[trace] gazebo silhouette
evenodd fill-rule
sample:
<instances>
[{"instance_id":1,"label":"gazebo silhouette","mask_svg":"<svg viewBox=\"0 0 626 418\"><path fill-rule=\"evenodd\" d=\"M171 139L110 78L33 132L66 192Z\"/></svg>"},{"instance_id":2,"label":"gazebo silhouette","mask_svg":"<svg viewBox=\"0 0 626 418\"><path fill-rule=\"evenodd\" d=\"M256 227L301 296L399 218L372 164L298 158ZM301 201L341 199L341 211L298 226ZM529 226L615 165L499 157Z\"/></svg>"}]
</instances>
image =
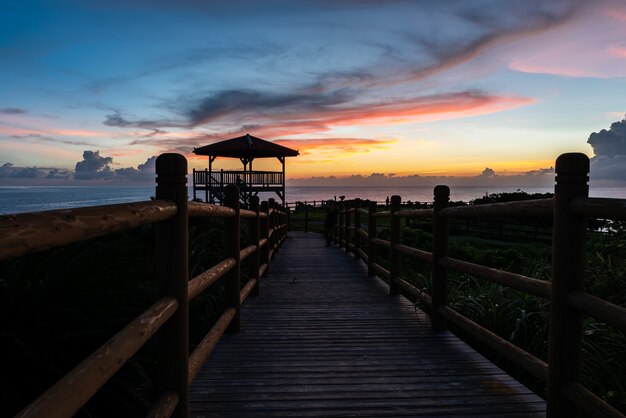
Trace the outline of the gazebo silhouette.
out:
<instances>
[{"instance_id":1,"label":"gazebo silhouette","mask_svg":"<svg viewBox=\"0 0 626 418\"><path fill-rule=\"evenodd\" d=\"M198 200L198 192L204 192L204 201L208 203L221 203L224 196L224 186L231 184L236 184L240 187L242 204L247 204L250 197L256 195L260 192L275 192L284 204L285 200L285 158L299 155L298 151L247 134L239 137L196 148L192 151L197 155L205 155L209 157L208 169L200 170L193 169L193 199ZM214 171L212 165L217 157L237 158L243 163L243 170L235 171ZM282 166L282 171L278 172L268 171L253 171L252 166L253 160L259 158L277 158Z\"/></svg>"}]
</instances>

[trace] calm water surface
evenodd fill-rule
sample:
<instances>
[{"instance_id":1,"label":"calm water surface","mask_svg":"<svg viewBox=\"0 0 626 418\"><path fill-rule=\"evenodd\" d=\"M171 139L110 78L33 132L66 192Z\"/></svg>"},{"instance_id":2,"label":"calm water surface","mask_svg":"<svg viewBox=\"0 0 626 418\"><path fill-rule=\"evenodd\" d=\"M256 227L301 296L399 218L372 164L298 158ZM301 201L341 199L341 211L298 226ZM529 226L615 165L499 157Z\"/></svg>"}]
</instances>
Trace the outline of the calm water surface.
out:
<instances>
[{"instance_id":1,"label":"calm water surface","mask_svg":"<svg viewBox=\"0 0 626 418\"><path fill-rule=\"evenodd\" d=\"M33 186L31 187L0 187L0 214L42 211L56 209L145 201L154 196L155 187L138 186L134 187L108 186L85 186L67 187ZM400 187L287 187L287 202L301 201L326 200L341 196L350 199L357 197L370 200L383 201L389 196L396 194L402 196L403 201L414 201L427 202L432 201L433 188L428 186ZM451 199L455 201L467 201L483 196L488 193L512 192L518 189L514 187L484 187L464 186L462 187L451 187ZM611 188L591 188L590 195L596 197L609 197L626 198L626 187L613 187ZM522 187L521 190L530 193L553 192L551 187ZM262 200L278 196L271 194L260 195ZM193 196L191 190L188 196Z\"/></svg>"}]
</instances>

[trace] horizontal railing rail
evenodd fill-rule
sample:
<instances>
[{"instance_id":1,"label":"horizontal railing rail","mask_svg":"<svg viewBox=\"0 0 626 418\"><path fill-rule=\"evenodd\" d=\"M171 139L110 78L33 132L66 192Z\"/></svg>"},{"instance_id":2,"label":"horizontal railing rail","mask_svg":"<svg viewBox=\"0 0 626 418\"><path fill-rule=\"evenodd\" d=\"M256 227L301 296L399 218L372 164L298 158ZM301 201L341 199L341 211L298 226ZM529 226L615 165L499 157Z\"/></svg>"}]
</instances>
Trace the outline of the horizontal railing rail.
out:
<instances>
[{"instance_id":1,"label":"horizontal railing rail","mask_svg":"<svg viewBox=\"0 0 626 418\"><path fill-rule=\"evenodd\" d=\"M258 295L260 278L268 273L270 260L286 238L288 213L272 199L259 205L258 197L251 198L250 211L239 208L239 188L235 185L227 186L224 206L187 202L187 161L179 154L163 154L157 160L157 200L135 203L0 216L0 261L149 224L157 224L157 278L160 296L158 300L19 413L18 417L70 417L82 408L89 400L155 333L159 333L159 355L157 379L157 398L148 415L154 417L186 417L188 413L188 386L225 332L238 332L240 328L239 314L241 306L250 294ZM214 217L224 219L225 258L204 272L189 280L188 273L188 219ZM188 302L223 277L226 309L191 354L189 353ZM248 247L240 248L240 223L242 219L248 222ZM240 271L244 266L250 279L242 289L240 283Z\"/></svg>"},{"instance_id":2,"label":"horizontal railing rail","mask_svg":"<svg viewBox=\"0 0 626 418\"><path fill-rule=\"evenodd\" d=\"M239 181L243 184L250 186L259 185L282 185L284 178L284 172L262 171L227 171L221 170L219 171L199 170L193 169L193 182L197 185L212 185L217 186L222 185L235 184Z\"/></svg>"},{"instance_id":3,"label":"horizontal railing rail","mask_svg":"<svg viewBox=\"0 0 626 418\"><path fill-rule=\"evenodd\" d=\"M626 220L626 199L588 198L588 184L589 159L583 154L564 154L557 159L555 198L489 204L448 207L450 192L448 186L436 186L434 192L433 209L402 209L400 196L392 196L390 210L378 211L375 202L369 202L369 210L363 210L361 200L339 203L338 227L331 231L334 240L368 265L368 275L377 275L389 281L390 294L400 293L423 302L429 308L433 330L445 330L450 323L547 384L547 405L549 418L576 416L579 409L592 417L625 417L621 413L584 387L580 381L580 358L582 334L582 315L588 315L626 333L626 309L587 293L583 290L587 221L588 217L618 220ZM552 278L550 282L448 257L449 223L450 218L500 218L504 217L535 217L551 219L553 225ZM543 361L454 310L448 304L448 269L453 269L525 293L550 300L550 330L548 362ZM426 251L401 244L400 221L402 219L423 218L432 220L432 251ZM400 277L402 256L409 256L432 264L431 295L427 294ZM378 239L377 222L386 219L390 230L390 240ZM389 252L389 270L378 264L377 247L386 248ZM361 229L361 216L367 217L368 231Z\"/></svg>"},{"instance_id":4,"label":"horizontal railing rail","mask_svg":"<svg viewBox=\"0 0 626 418\"><path fill-rule=\"evenodd\" d=\"M99 237L115 232L119 232L147 224L160 222L170 219L176 214L177 208L175 203L165 200L130 203L71 209L56 210L40 212L0 215L0 260L11 258L73 243L79 241Z\"/></svg>"}]
</instances>

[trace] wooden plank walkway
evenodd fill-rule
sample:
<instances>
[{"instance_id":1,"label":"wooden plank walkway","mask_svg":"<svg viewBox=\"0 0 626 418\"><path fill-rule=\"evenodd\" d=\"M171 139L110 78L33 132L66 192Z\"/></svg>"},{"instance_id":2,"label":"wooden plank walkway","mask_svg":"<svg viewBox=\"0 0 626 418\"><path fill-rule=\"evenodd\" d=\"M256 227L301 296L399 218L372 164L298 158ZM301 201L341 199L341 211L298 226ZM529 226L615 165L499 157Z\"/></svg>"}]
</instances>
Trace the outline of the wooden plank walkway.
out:
<instances>
[{"instance_id":1,"label":"wooden plank walkway","mask_svg":"<svg viewBox=\"0 0 626 418\"><path fill-rule=\"evenodd\" d=\"M262 281L260 297L248 299L242 311L242 331L238 335L225 335L192 384L190 398L191 416L198 417L491 417L544 417L545 402L448 332L431 332L428 317L401 296L388 296L387 286L381 281L367 276L365 265L338 248L325 247L321 235L290 232L290 236L271 265L270 275Z\"/></svg>"}]
</instances>

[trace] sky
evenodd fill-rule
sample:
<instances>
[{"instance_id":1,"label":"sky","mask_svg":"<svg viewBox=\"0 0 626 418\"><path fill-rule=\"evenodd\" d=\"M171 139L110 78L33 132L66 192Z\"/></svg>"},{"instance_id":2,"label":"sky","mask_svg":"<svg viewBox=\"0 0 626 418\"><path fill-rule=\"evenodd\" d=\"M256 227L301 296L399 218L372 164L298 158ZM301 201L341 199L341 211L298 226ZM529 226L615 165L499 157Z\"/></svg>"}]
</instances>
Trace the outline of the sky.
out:
<instances>
[{"instance_id":1,"label":"sky","mask_svg":"<svg viewBox=\"0 0 626 418\"><path fill-rule=\"evenodd\" d=\"M105 184L153 182L155 156L167 151L185 154L191 168L206 168L207 159L192 153L193 148L248 133L299 150L300 156L287 159L288 184L428 184L440 182L481 185L487 183L530 185L552 184L554 159L563 152L582 152L592 157L592 184L626 185L626 0L446 0L396 0L168 1L162 0L0 1L0 184ZM277 160L258 160L255 169L280 170ZM241 168L237 160L217 159L216 168Z\"/></svg>"}]
</instances>

